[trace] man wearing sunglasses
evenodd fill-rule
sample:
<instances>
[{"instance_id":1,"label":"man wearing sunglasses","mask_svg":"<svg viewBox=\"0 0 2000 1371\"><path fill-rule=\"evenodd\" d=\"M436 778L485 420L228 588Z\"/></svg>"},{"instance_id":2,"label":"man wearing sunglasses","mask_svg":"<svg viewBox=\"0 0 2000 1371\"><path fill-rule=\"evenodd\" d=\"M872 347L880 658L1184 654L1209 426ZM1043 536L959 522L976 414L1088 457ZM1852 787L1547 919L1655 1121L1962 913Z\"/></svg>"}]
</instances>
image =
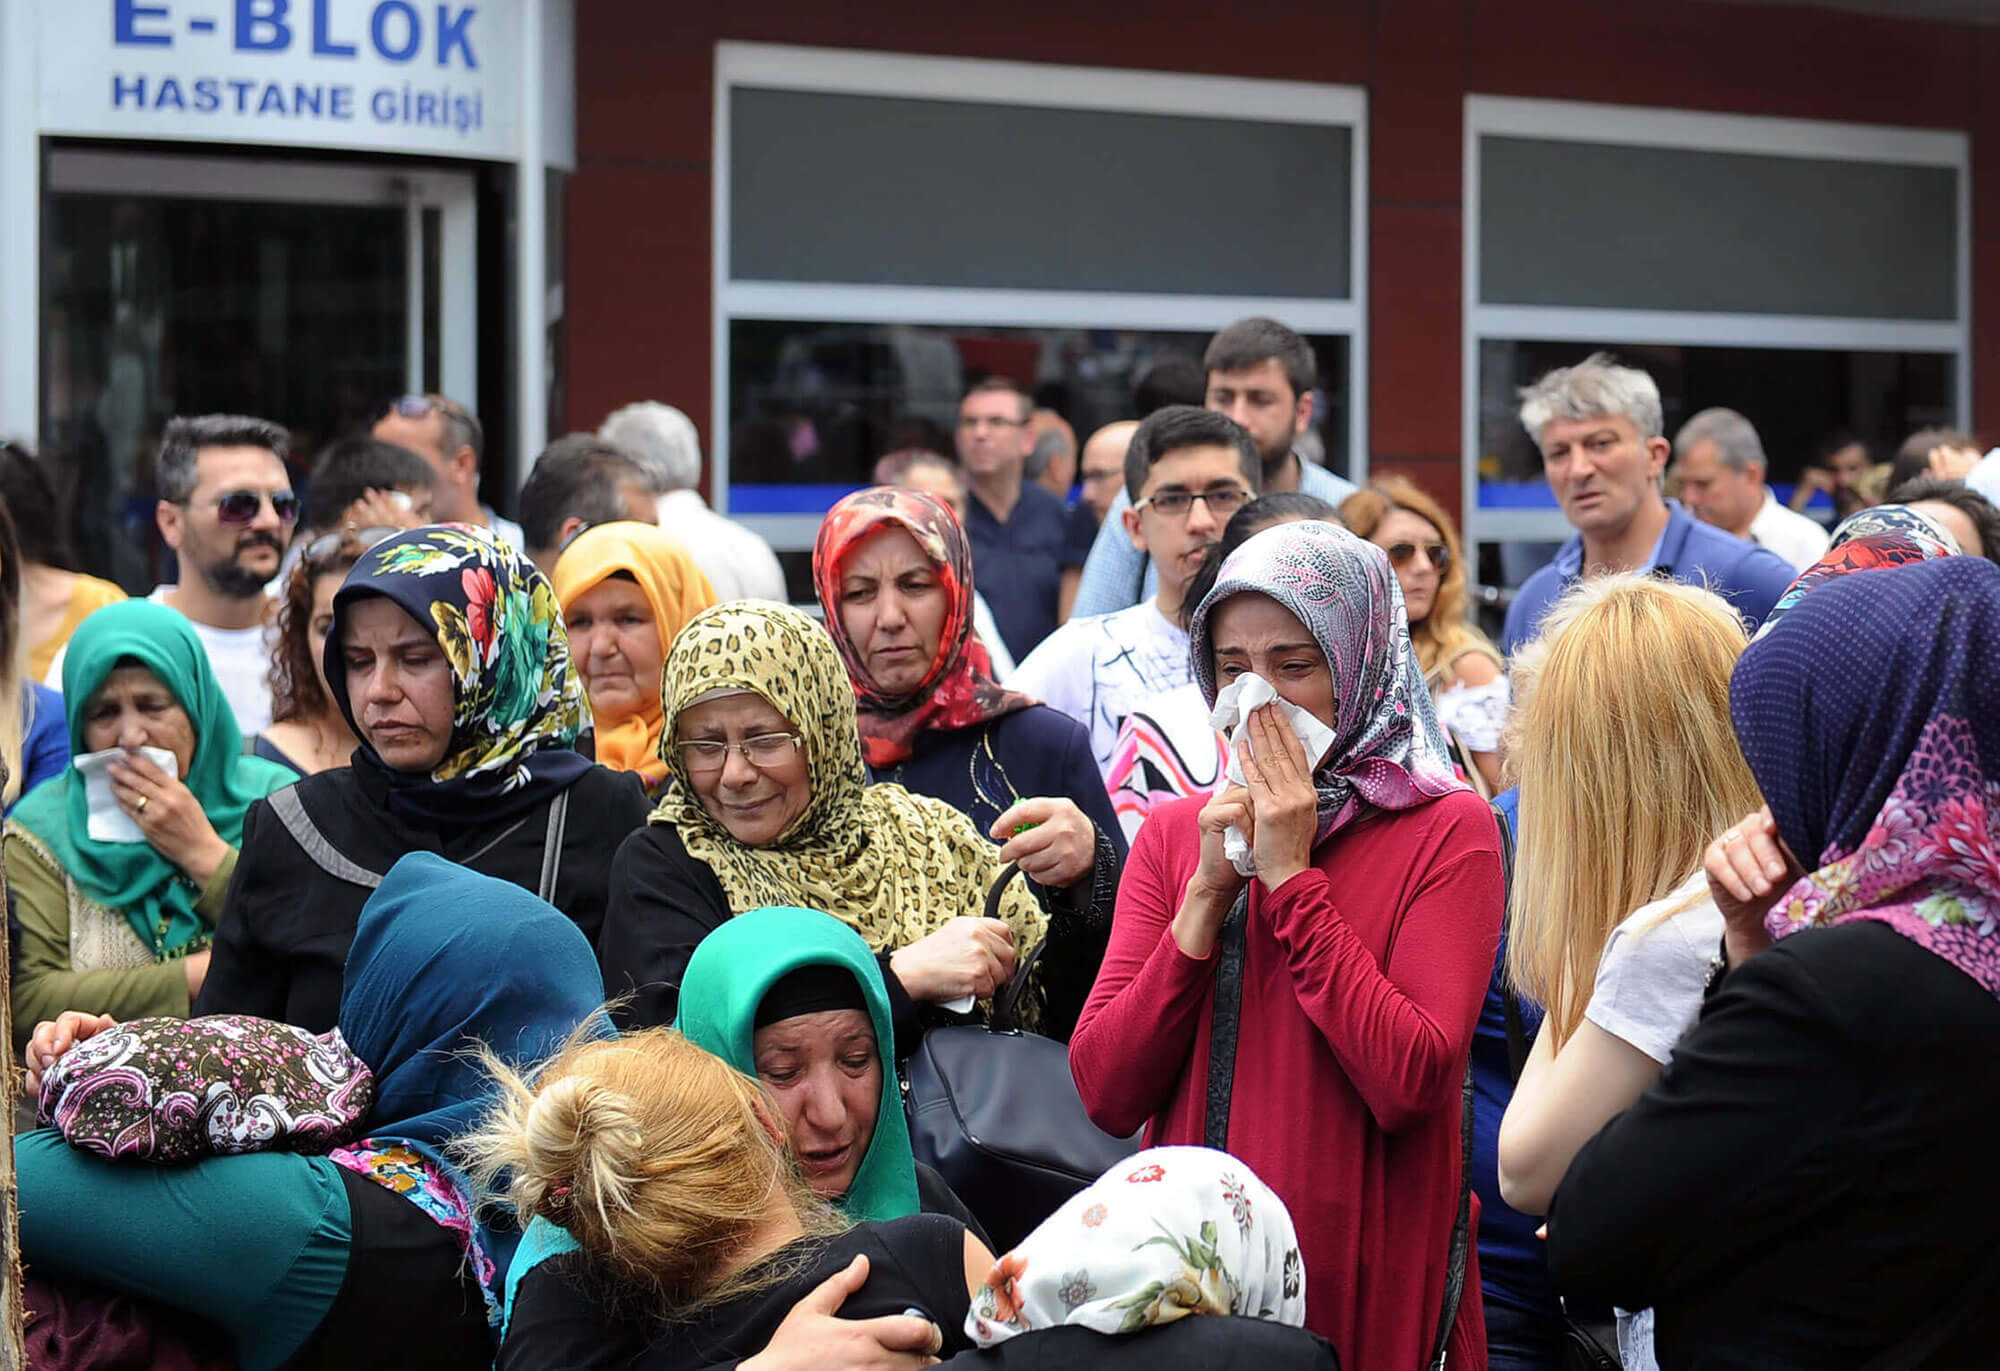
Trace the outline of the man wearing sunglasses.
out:
<instances>
[{"instance_id":1,"label":"man wearing sunglasses","mask_svg":"<svg viewBox=\"0 0 2000 1371\"><path fill-rule=\"evenodd\" d=\"M420 455L434 469L433 518L439 522L459 522L490 529L515 551L526 551L522 526L501 516L479 500L480 467L483 453L483 429L477 417L457 402L435 393L403 395L386 403L370 431L376 439L399 445Z\"/></svg>"},{"instance_id":2,"label":"man wearing sunglasses","mask_svg":"<svg viewBox=\"0 0 2000 1371\"><path fill-rule=\"evenodd\" d=\"M177 555L178 583L157 587L149 598L179 611L191 621L244 737L259 733L271 722L270 649L265 630L270 601L264 589L277 575L300 509L285 467L290 435L282 425L256 417L215 414L171 419L165 427L156 464L156 521L164 543ZM63 661L59 653L48 680L60 684Z\"/></svg>"},{"instance_id":3,"label":"man wearing sunglasses","mask_svg":"<svg viewBox=\"0 0 2000 1371\"><path fill-rule=\"evenodd\" d=\"M1173 405L1155 412L1136 428L1125 453L1125 490L1130 502L1120 516L1122 529L1149 558L1159 586L1156 597L1115 613L1073 620L1056 630L1023 662L1008 685L1080 721L1089 731L1099 771L1107 771L1124 718L1148 699L1192 681L1189 640L1181 622L1185 590L1232 515L1259 492L1264 468L1251 435L1221 413L1188 405Z\"/></svg>"}]
</instances>

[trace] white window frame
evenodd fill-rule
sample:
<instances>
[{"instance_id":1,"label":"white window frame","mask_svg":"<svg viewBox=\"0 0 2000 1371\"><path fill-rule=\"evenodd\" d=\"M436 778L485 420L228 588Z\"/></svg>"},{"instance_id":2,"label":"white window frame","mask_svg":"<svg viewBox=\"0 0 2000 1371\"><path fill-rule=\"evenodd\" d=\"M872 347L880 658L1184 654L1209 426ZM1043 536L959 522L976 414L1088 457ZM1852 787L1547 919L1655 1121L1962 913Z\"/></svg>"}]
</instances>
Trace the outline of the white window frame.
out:
<instances>
[{"instance_id":1,"label":"white window frame","mask_svg":"<svg viewBox=\"0 0 2000 1371\"><path fill-rule=\"evenodd\" d=\"M736 319L776 319L836 323L1147 329L1207 333L1248 314L1270 315L1305 334L1344 335L1349 339L1348 404L1350 467L1365 482L1367 467L1367 103L1365 90L1351 86L732 42L717 45L714 117L712 463L714 506L726 512L729 505L729 331ZM740 280L730 275L730 95L738 87L1333 125L1351 130L1350 298L1342 299L959 288ZM810 550L821 518L817 514L749 516L742 520L782 550Z\"/></svg>"},{"instance_id":2,"label":"white window frame","mask_svg":"<svg viewBox=\"0 0 2000 1371\"><path fill-rule=\"evenodd\" d=\"M1484 339L1843 350L1920 351L1952 354L1957 423L1968 426L1971 401L1971 261L1969 141L1964 133L1534 99L1472 95L1466 98L1464 124L1462 485L1466 543L1565 539L1573 532L1558 510L1482 511L1479 507L1479 348ZM1948 167L1957 172L1957 318L1945 321L1481 304L1480 295L1480 150L1482 137L1492 135L1568 141Z\"/></svg>"}]
</instances>

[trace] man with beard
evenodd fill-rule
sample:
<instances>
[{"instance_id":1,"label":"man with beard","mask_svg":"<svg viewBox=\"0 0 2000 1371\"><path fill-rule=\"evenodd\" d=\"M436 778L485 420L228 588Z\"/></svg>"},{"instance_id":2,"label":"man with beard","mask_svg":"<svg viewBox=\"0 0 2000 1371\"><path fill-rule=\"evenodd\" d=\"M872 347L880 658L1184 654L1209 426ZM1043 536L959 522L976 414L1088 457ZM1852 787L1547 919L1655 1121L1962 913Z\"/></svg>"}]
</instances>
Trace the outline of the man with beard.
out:
<instances>
[{"instance_id":1,"label":"man with beard","mask_svg":"<svg viewBox=\"0 0 2000 1371\"><path fill-rule=\"evenodd\" d=\"M149 598L177 610L191 621L244 737L257 735L271 723L270 650L264 627L270 602L264 588L277 574L300 509L284 464L290 441L285 428L268 420L239 415L208 415L170 419L163 434L156 466L157 523L164 541L178 556L179 584L159 586ZM59 681L60 660L51 674Z\"/></svg>"},{"instance_id":2,"label":"man with beard","mask_svg":"<svg viewBox=\"0 0 2000 1371\"><path fill-rule=\"evenodd\" d=\"M1154 599L1109 614L1071 621L1054 632L1022 662L1009 686L1072 717L1088 728L1100 772L1108 771L1121 724L1139 704L1192 680L1188 635L1181 625L1185 591L1232 515L1258 493L1264 465L1250 435L1224 415L1194 406L1175 405L1157 411L1137 427L1125 454L1126 504L1120 527L1151 561L1159 589Z\"/></svg>"},{"instance_id":3,"label":"man with beard","mask_svg":"<svg viewBox=\"0 0 2000 1371\"><path fill-rule=\"evenodd\" d=\"M1251 317L1235 321L1215 335L1205 352L1206 408L1225 415L1249 433L1262 462L1262 492L1303 491L1337 507L1357 487L1296 453L1293 445L1311 426L1318 367L1312 346L1294 330L1271 318ZM1145 554L1127 535L1122 517L1131 500L1121 491L1102 524L1084 567L1071 611L1074 617L1102 614L1130 607L1155 593L1156 586Z\"/></svg>"}]
</instances>

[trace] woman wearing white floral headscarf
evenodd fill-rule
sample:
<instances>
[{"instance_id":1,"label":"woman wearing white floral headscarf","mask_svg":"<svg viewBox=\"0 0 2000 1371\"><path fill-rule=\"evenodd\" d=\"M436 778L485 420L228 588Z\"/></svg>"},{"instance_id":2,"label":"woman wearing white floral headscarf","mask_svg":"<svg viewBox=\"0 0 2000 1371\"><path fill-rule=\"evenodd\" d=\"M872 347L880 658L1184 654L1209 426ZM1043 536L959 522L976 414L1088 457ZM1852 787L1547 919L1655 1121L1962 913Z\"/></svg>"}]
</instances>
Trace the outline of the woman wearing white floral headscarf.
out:
<instances>
[{"instance_id":1,"label":"woman wearing white floral headscarf","mask_svg":"<svg viewBox=\"0 0 2000 1371\"><path fill-rule=\"evenodd\" d=\"M1237 750L1248 784L1158 808L1134 840L1108 951L1070 1048L1077 1085L1098 1126L1123 1134L1146 1124L1152 1143L1216 1142L1254 1168L1290 1208L1312 1279L1305 1326L1332 1340L1344 1366L1415 1367L1429 1359L1444 1308L1448 1254L1460 1196L1460 1087L1500 928L1502 880L1496 828L1485 803L1456 780L1403 614L1399 586L1383 551L1330 523L1302 522L1266 530L1234 552L1190 625L1194 673L1206 697L1253 671L1333 735L1322 756L1310 758L1277 703L1254 709ZM1209 1080L1218 986L1241 983L1232 1076ZM1452 1365L1485 1366L1478 1299L1460 1300L1449 1343ZM1247 882L1223 852L1225 829L1249 835L1256 874Z\"/></svg>"}]
</instances>

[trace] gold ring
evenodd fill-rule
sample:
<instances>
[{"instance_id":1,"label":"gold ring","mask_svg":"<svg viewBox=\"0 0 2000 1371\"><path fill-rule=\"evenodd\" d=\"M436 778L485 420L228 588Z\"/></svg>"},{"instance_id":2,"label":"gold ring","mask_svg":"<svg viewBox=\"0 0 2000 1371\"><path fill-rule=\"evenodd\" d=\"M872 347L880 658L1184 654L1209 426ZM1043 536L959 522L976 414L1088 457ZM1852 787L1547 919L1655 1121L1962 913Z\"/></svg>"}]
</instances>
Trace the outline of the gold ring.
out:
<instances>
[{"instance_id":1,"label":"gold ring","mask_svg":"<svg viewBox=\"0 0 2000 1371\"><path fill-rule=\"evenodd\" d=\"M135 808L135 812L143 812L151 796L142 796Z\"/></svg>"}]
</instances>

